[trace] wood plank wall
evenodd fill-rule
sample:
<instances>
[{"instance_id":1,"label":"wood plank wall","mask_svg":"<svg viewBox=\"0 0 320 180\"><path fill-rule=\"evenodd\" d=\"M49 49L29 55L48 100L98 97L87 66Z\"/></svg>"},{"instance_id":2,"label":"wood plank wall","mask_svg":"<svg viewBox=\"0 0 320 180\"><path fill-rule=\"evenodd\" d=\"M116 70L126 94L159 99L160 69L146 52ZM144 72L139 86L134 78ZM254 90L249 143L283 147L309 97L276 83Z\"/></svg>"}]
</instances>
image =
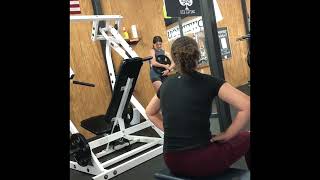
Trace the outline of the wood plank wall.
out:
<instances>
[{"instance_id":1,"label":"wood plank wall","mask_svg":"<svg viewBox=\"0 0 320 180\"><path fill-rule=\"evenodd\" d=\"M101 47L99 41L94 42L90 39L92 26L90 22L70 22L70 63L71 67L75 73L74 79L77 80L87 82L94 83L96 87L89 87L70 84L70 117L73 122L80 133L84 135L87 139L95 135L80 127L80 122L85 119L93 116L103 114L106 112L107 106L111 99L111 91L108 78L105 73L107 73ZM86 0L80 0L81 15L93 15L93 9L90 1Z\"/></svg>"},{"instance_id":2,"label":"wood plank wall","mask_svg":"<svg viewBox=\"0 0 320 180\"><path fill-rule=\"evenodd\" d=\"M232 51L232 58L229 60L224 60L223 64L225 72L225 79L230 82L234 86L239 86L244 84L248 82L249 78L249 68L246 60L248 49L248 45L246 41L236 41L237 38L246 34L241 4L241 0L217 0L218 4L221 9L221 12L224 18L223 20L218 23L218 27L223 27L227 26L228 28L229 38Z\"/></svg>"},{"instance_id":3,"label":"wood plank wall","mask_svg":"<svg viewBox=\"0 0 320 180\"><path fill-rule=\"evenodd\" d=\"M132 36L131 31L131 25L136 25L137 27L138 33L140 40L136 45L132 45L133 50L141 57L149 56L149 52L152 47L152 40L154 36L158 35L163 38L163 46L165 50L169 51L169 45L166 33L166 29L165 24L163 17L162 10L163 4L163 0L109 0L107 1L101 1L102 6L104 14L117 14L123 16L122 26L126 27L129 33L129 36ZM145 108L155 93L149 76L149 63L146 62L142 67L139 76L137 83L135 88L134 95ZM119 66L122 58L115 53L113 53L113 59L117 70Z\"/></svg>"},{"instance_id":4,"label":"wood plank wall","mask_svg":"<svg viewBox=\"0 0 320 180\"><path fill-rule=\"evenodd\" d=\"M75 73L75 80L83 81L93 83L97 86L95 87L87 87L70 84L70 117L78 130L87 138L93 137L93 134L80 127L80 122L87 118L105 113L110 102L112 94L109 79L107 75L107 71L99 41L95 42L91 41L90 37L91 31L91 22L70 22L70 64ZM169 45L166 33L166 29L162 14L163 0L108 0L100 2L105 15L119 15L123 16L122 26L123 24L129 31L132 24L137 25L138 34L141 39L138 44L131 46L141 58L149 55L150 48L152 47L152 37L159 34L163 39L163 46L169 52ZM139 76L135 89L134 95L145 108L146 106L155 93L152 86L149 76L149 68L148 63L144 63ZM80 0L80 4L82 15L93 15L93 10L91 0ZM114 52L112 52L116 73L122 59ZM128 34L131 35L131 30Z\"/></svg>"},{"instance_id":5,"label":"wood plank wall","mask_svg":"<svg viewBox=\"0 0 320 180\"><path fill-rule=\"evenodd\" d=\"M248 13L250 16L250 6L251 8L250 3L251 1L250 0L246 0L246 4Z\"/></svg>"}]
</instances>

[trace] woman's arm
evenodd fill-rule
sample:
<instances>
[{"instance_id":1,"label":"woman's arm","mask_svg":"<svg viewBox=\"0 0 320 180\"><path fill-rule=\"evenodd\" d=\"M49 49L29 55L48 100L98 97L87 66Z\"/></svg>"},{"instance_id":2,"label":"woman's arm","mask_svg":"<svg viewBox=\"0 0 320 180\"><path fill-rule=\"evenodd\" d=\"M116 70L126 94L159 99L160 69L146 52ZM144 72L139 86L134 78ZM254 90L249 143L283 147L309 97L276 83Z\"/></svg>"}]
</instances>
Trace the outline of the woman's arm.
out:
<instances>
[{"instance_id":1,"label":"woman's arm","mask_svg":"<svg viewBox=\"0 0 320 180\"><path fill-rule=\"evenodd\" d=\"M151 122L157 127L161 130L164 131L163 126L163 119L161 114L160 113L160 99L159 99L156 94L151 100L146 108L146 113Z\"/></svg>"},{"instance_id":2,"label":"woman's arm","mask_svg":"<svg viewBox=\"0 0 320 180\"><path fill-rule=\"evenodd\" d=\"M175 66L175 64L171 57L169 53L165 52L165 54L169 59L171 63L169 67L164 71L163 72L162 76L166 76L172 71Z\"/></svg>"},{"instance_id":3,"label":"woman's arm","mask_svg":"<svg viewBox=\"0 0 320 180\"><path fill-rule=\"evenodd\" d=\"M167 58L168 56L171 62L171 66L170 64L169 69L171 72L175 66L175 64L173 60L172 59L171 55L169 53L165 52L165 56L166 54Z\"/></svg>"},{"instance_id":4,"label":"woman's arm","mask_svg":"<svg viewBox=\"0 0 320 180\"><path fill-rule=\"evenodd\" d=\"M227 141L237 135L244 127L248 122L250 119L250 97L239 90L233 87L228 83L224 83L220 88L219 92L218 93L219 98L228 103L234 107L238 110L237 114L234 119L232 123L226 131L214 137L213 137L212 141Z\"/></svg>"},{"instance_id":5,"label":"woman's arm","mask_svg":"<svg viewBox=\"0 0 320 180\"><path fill-rule=\"evenodd\" d=\"M152 49L150 50L150 54L153 58L151 60L151 65L157 67L162 67L166 69L170 68L169 67L168 65L165 65L157 62L155 58L155 53L154 49Z\"/></svg>"}]
</instances>

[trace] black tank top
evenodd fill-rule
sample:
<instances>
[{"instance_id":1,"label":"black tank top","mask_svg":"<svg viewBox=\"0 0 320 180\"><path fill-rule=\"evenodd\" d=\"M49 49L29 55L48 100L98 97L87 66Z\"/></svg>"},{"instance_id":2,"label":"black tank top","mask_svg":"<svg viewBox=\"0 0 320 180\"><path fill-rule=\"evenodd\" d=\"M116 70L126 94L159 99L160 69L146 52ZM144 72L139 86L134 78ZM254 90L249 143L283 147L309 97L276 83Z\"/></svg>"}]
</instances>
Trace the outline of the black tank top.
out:
<instances>
[{"instance_id":1,"label":"black tank top","mask_svg":"<svg viewBox=\"0 0 320 180\"><path fill-rule=\"evenodd\" d=\"M165 55L165 51L162 49L157 49L153 48L155 52L155 57L157 57L159 55ZM150 67L152 67L151 63L151 59L149 62L150 63Z\"/></svg>"}]
</instances>

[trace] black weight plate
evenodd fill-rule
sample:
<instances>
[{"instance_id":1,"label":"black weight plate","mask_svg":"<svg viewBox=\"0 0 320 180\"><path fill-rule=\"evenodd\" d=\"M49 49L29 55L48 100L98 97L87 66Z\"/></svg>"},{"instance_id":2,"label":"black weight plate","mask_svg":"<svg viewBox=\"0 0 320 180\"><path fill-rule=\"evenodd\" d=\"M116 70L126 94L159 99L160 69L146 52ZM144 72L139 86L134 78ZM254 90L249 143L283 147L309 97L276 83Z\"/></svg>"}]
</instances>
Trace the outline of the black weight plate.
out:
<instances>
[{"instance_id":1,"label":"black weight plate","mask_svg":"<svg viewBox=\"0 0 320 180\"><path fill-rule=\"evenodd\" d=\"M77 134L72 134L70 138L70 142L71 148L70 146L71 151L75 151L74 153L74 157L77 163L81 166L87 166L91 161L91 152L90 147L87 141L83 135L79 133L75 133Z\"/></svg>"},{"instance_id":2,"label":"black weight plate","mask_svg":"<svg viewBox=\"0 0 320 180\"><path fill-rule=\"evenodd\" d=\"M161 64L166 64L171 65L171 61L170 61L169 57L168 57L165 55L159 55L157 56L156 57L156 61ZM155 67L154 65L154 69L157 73L162 74L162 72L166 70L165 68L159 67Z\"/></svg>"}]
</instances>

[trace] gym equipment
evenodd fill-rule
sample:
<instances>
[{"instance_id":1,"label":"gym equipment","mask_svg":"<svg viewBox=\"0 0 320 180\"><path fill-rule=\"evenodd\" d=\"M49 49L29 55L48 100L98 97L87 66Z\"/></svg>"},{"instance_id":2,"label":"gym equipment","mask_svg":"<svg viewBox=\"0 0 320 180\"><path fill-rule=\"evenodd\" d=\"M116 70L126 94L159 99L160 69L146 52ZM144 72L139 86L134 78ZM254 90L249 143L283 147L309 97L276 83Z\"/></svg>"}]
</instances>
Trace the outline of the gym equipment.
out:
<instances>
[{"instance_id":1,"label":"gym equipment","mask_svg":"<svg viewBox=\"0 0 320 180\"><path fill-rule=\"evenodd\" d=\"M74 84L78 84L92 87L95 87L95 85L90 83L83 82L74 80L73 83Z\"/></svg>"},{"instance_id":2,"label":"gym equipment","mask_svg":"<svg viewBox=\"0 0 320 180\"><path fill-rule=\"evenodd\" d=\"M97 135L102 135L108 133L113 133L114 127L117 123L113 122L116 121L115 117L118 117L124 119L122 114L124 109L127 108L135 86L142 64L142 60L131 59L127 59L129 60L124 60L124 62L121 66L120 70L113 93L111 101L105 115L100 115L89 118L81 121L81 126L91 132ZM151 57L145 59L151 59ZM128 92L124 91L127 90ZM124 123L123 128L124 130ZM121 124L118 125L121 126Z\"/></svg>"},{"instance_id":3,"label":"gym equipment","mask_svg":"<svg viewBox=\"0 0 320 180\"><path fill-rule=\"evenodd\" d=\"M74 160L81 166L84 167L90 164L92 164L91 161L91 152L90 147L87 141L83 135L79 133L75 133L70 135L70 157L75 159ZM73 80L72 79L75 77L75 74L71 68L70 66L70 80L75 84L92 87L96 86L93 84L84 82Z\"/></svg>"},{"instance_id":4,"label":"gym equipment","mask_svg":"<svg viewBox=\"0 0 320 180\"><path fill-rule=\"evenodd\" d=\"M72 69L71 68L70 66L70 72L69 70L70 75L69 78L72 79L73 79L74 75L74 73Z\"/></svg>"},{"instance_id":5,"label":"gym equipment","mask_svg":"<svg viewBox=\"0 0 320 180\"><path fill-rule=\"evenodd\" d=\"M241 41L246 40L248 41L249 49L248 47L247 60L246 58L247 62L247 63L250 69L250 39L251 35L249 34L246 35L242 36L239 38L237 38L237 41ZM249 79L248 84L250 87L250 81Z\"/></svg>"},{"instance_id":6,"label":"gym equipment","mask_svg":"<svg viewBox=\"0 0 320 180\"><path fill-rule=\"evenodd\" d=\"M77 84L86 86L95 87L95 85L94 84L85 82L74 80L73 79L75 76L75 74L71 67L70 68L70 74L69 79L72 80L73 84Z\"/></svg>"},{"instance_id":7,"label":"gym equipment","mask_svg":"<svg viewBox=\"0 0 320 180\"><path fill-rule=\"evenodd\" d=\"M155 57L157 62L161 64L170 65L171 65L171 61L170 61L169 57L168 57L165 55L157 55L159 56ZM157 72L159 74L163 74L163 71L167 70L166 69L162 67L157 67L155 66L153 67L156 73Z\"/></svg>"},{"instance_id":8,"label":"gym equipment","mask_svg":"<svg viewBox=\"0 0 320 180\"><path fill-rule=\"evenodd\" d=\"M91 162L83 161L82 163L81 158L75 161L70 159L70 168L75 170L94 175L91 179L98 180L103 180L110 179L162 153L163 149L163 132L154 125L148 118L144 108L132 94L143 62L151 59L152 57L142 59L137 55L114 27L115 26L121 30L120 21L123 17L116 15L94 15L90 16L70 16L70 22L81 21L92 21L92 28L91 37L92 41L101 40L106 40L106 45L105 52L109 78L113 92L111 101L108 107L106 114L89 118L81 122L81 126L91 132L97 135L98 139L88 142L90 148ZM129 100L134 108L134 112L138 111L147 120L138 124L126 128L123 115L124 111L129 105ZM143 145L129 151L116 157L114 157L104 162L99 162L103 157L137 142L145 143ZM115 50L124 59L116 79L113 63L111 56L111 48ZM149 127L152 127L160 137L152 137L132 135L132 134ZM70 130L71 134L75 134L79 133L70 119ZM86 143L80 140L80 144L76 147L83 147ZM105 27L100 27L100 21L104 21ZM86 158L90 157L87 153L84 157ZM98 150L93 153L93 149ZM81 165L77 162L81 160ZM78 149L78 153L82 153ZM126 160L131 157L131 160Z\"/></svg>"},{"instance_id":9,"label":"gym equipment","mask_svg":"<svg viewBox=\"0 0 320 180\"><path fill-rule=\"evenodd\" d=\"M72 134L70 140L70 156L73 157L80 166L84 167L91 163L91 154L89 145L87 141L84 136L79 133L74 133L76 134Z\"/></svg>"},{"instance_id":10,"label":"gym equipment","mask_svg":"<svg viewBox=\"0 0 320 180\"><path fill-rule=\"evenodd\" d=\"M110 166L138 153L148 149L156 145L162 145L164 140L162 138L138 136L132 134L138 131L145 126L150 126L149 121L146 121L130 128L126 128L122 114L124 109L128 104L134 88L140 69L142 65L142 61L136 58L125 60L121 67L119 75L114 88L114 92L106 114L89 118L81 122L81 126L91 132L97 135L105 135L103 137L88 143L91 150L104 145L107 144L107 148L96 154L91 151L91 158L90 158L92 165L88 162L89 155L79 157L86 157L84 160L79 158L75 161L70 161L70 168L96 175L93 179L108 179L129 169L145 161L162 153L162 146L160 146L145 153L127 162L107 170L103 168ZM115 148L115 145L119 145L123 148L137 142L144 142L146 144L105 162L101 163L98 159L119 149L121 148ZM86 144L82 139L79 144L73 146L82 148ZM70 121L71 133L76 134L74 126ZM114 132L116 125L119 125L119 132ZM111 143L114 142L113 146L109 148L109 143ZM149 60L153 57L149 57L144 60ZM116 140L121 139L121 142ZM80 153L84 154L81 150ZM84 168L83 165L87 165Z\"/></svg>"},{"instance_id":11,"label":"gym equipment","mask_svg":"<svg viewBox=\"0 0 320 180\"><path fill-rule=\"evenodd\" d=\"M250 46L250 34L246 34L248 35L241 36L240 38L237 38L237 41L240 41L247 40L249 43ZM248 48L247 59L247 63L250 68L250 47Z\"/></svg>"},{"instance_id":12,"label":"gym equipment","mask_svg":"<svg viewBox=\"0 0 320 180\"><path fill-rule=\"evenodd\" d=\"M219 175L204 177L194 178L196 177L179 177L172 175L168 169L163 169L160 171L154 174L155 179L160 180L202 180L236 180L234 179L241 180L250 180L250 171L246 170L233 168L229 168L228 170L223 173Z\"/></svg>"},{"instance_id":13,"label":"gym equipment","mask_svg":"<svg viewBox=\"0 0 320 180\"><path fill-rule=\"evenodd\" d=\"M125 114L124 112L124 117L123 117L126 124L128 124L132 121L133 117L133 108L131 104L128 104L127 108L127 112Z\"/></svg>"}]
</instances>

